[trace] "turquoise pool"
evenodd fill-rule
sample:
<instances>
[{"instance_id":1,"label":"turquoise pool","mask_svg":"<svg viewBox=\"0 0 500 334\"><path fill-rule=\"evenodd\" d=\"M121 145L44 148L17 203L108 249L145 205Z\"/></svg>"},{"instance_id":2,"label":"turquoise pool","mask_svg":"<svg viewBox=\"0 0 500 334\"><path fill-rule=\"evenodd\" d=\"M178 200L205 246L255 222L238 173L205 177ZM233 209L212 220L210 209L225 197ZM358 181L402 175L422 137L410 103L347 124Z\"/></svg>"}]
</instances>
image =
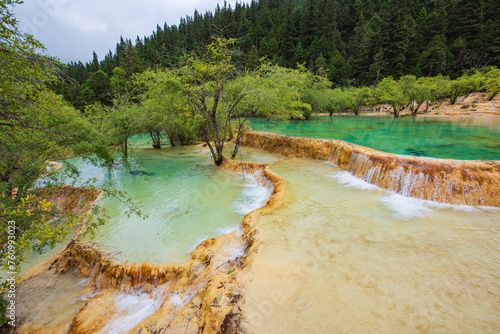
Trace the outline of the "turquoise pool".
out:
<instances>
[{"instance_id":1,"label":"turquoise pool","mask_svg":"<svg viewBox=\"0 0 500 334\"><path fill-rule=\"evenodd\" d=\"M396 154L467 160L500 160L500 117L469 117L465 118L429 117L415 118L411 117L395 119L391 117L353 116L338 116L336 117L315 117L306 121L251 119L250 124L253 130L273 132L290 135L317 138L341 140L387 152Z\"/></svg>"}]
</instances>

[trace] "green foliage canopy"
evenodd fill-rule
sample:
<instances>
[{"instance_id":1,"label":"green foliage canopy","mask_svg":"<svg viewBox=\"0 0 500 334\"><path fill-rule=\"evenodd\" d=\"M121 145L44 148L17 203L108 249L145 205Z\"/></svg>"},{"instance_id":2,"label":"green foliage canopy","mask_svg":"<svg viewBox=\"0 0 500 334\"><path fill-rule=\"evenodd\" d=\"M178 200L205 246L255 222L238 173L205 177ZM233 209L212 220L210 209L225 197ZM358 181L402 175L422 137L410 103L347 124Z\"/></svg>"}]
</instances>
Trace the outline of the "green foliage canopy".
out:
<instances>
[{"instance_id":1,"label":"green foliage canopy","mask_svg":"<svg viewBox=\"0 0 500 334\"><path fill-rule=\"evenodd\" d=\"M16 221L16 263L19 264L23 252L30 247L39 250L46 246L52 246L63 238L80 218L68 213L64 213L43 199L42 190L36 182L42 174L47 174L45 186L52 187L62 183L62 173L47 172L48 159L71 154L92 154L97 161L112 161L107 142L83 116L48 88L49 84L59 79L58 64L55 60L38 54L44 47L31 36L22 34L18 29L18 24L11 11L13 5L23 3L16 0L11 1L1 0L0 29L0 228L0 247L7 243L7 225L9 221ZM2 247L0 263L6 264L9 256Z\"/></svg>"}]
</instances>

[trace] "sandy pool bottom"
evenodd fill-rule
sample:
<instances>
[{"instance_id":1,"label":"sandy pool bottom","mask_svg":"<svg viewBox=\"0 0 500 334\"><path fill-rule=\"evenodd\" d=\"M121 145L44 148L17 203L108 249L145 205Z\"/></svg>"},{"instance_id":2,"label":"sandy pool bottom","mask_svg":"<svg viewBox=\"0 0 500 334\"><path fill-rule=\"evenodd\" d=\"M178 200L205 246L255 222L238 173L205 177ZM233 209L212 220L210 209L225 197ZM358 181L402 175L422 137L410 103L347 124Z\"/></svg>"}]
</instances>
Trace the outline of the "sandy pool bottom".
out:
<instances>
[{"instance_id":1,"label":"sandy pool bottom","mask_svg":"<svg viewBox=\"0 0 500 334\"><path fill-rule=\"evenodd\" d=\"M285 203L274 212L260 218L258 227L264 242L253 260L251 268L239 277L245 287L244 326L248 333L406 333L437 332L496 333L500 332L500 257L499 252L500 210L443 205L395 195L374 187L331 165L316 161L303 159L292 159L274 163L270 169L288 181Z\"/></svg>"}]
</instances>

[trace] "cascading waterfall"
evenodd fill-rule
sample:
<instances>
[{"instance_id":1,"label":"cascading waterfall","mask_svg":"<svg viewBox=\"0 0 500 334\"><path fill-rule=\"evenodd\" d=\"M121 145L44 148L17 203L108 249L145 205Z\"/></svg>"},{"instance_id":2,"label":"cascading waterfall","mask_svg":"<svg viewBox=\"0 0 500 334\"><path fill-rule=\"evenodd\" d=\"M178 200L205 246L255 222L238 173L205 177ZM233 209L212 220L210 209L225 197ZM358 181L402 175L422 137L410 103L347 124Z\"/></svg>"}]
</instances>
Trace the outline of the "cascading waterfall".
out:
<instances>
[{"instance_id":1,"label":"cascading waterfall","mask_svg":"<svg viewBox=\"0 0 500 334\"><path fill-rule=\"evenodd\" d=\"M423 193L417 194L413 191L415 187L425 187L429 185L429 177L421 173L416 173L410 169L406 171L403 167L399 167L392 170L388 170L381 165L375 165L369 156L362 153L352 152L345 170L371 184L377 185L388 184L387 190L393 191L401 195L409 197L410 196L424 198ZM339 166L339 157L346 145L342 142L335 144L328 161L336 166ZM430 200L435 200L440 197L437 193ZM440 189L440 187L435 187L435 189Z\"/></svg>"},{"instance_id":2,"label":"cascading waterfall","mask_svg":"<svg viewBox=\"0 0 500 334\"><path fill-rule=\"evenodd\" d=\"M378 151L368 148L337 140L328 140L288 136L279 134L262 132L249 132L244 135L243 145L260 148L292 158L310 158L327 161L372 184L399 194L444 203L463 205L500 207L500 161L473 161L429 158L397 155Z\"/></svg>"},{"instance_id":3,"label":"cascading waterfall","mask_svg":"<svg viewBox=\"0 0 500 334\"><path fill-rule=\"evenodd\" d=\"M367 182L381 187L407 197L413 197L440 202L445 202L453 197L453 195L460 191L461 185L457 185L457 182L445 174L440 178L433 175L426 175L413 169L411 165L406 168L402 166L395 167L391 169L381 165L375 165L370 156L361 153L353 152L345 169L351 173ZM469 205L485 205L485 201L481 198L478 203L471 204L470 196L473 192L481 192L481 185L476 183L476 186L463 185L464 204ZM467 170L463 170L467 179L473 179L471 175L467 175ZM339 150L343 149L341 144ZM460 169L460 166L455 167Z\"/></svg>"},{"instance_id":4,"label":"cascading waterfall","mask_svg":"<svg viewBox=\"0 0 500 334\"><path fill-rule=\"evenodd\" d=\"M85 290L76 297L78 304L66 314L58 318L55 327L42 325L38 318L27 310L27 319L19 327L19 333L52 332L63 326L71 333L87 333L158 332L166 329L193 332L217 333L228 315L233 318L238 311L242 293L235 275L248 264L247 255L256 251L256 240L255 220L262 212L266 212L278 204L277 194L283 190L283 182L263 164L225 161L224 168L236 172L243 170L248 176L241 197L233 204L245 214L241 228L218 237L205 239L190 254L190 260L176 264L138 263L121 262L112 258L112 254L91 244L79 240L83 227L64 249L50 260L39 265L37 269L25 276L26 284L20 288L26 299L39 299L32 286L43 285L45 280L49 280L56 286L60 276L76 274L81 277L74 281L75 286L85 285ZM52 307L53 300L46 307Z\"/></svg>"},{"instance_id":5,"label":"cascading waterfall","mask_svg":"<svg viewBox=\"0 0 500 334\"><path fill-rule=\"evenodd\" d=\"M254 174L256 182L264 186L268 200L246 208L240 231L203 241L191 254L191 260L176 264L132 263L115 261L105 252L90 244L81 243L77 237L47 265L43 275L51 276L55 268L58 273L70 273L76 268L82 277L86 277L88 288L80 297L85 299L85 304L73 317L67 328L71 333L110 332L115 329L137 333L173 331L218 333L224 323L238 312L242 291L235 275L249 263L250 255L254 255L260 242L256 222L259 216L276 208L283 199L285 181L269 170L268 165L252 163L242 163L226 160L222 166L229 170ZM500 206L500 166L498 162L484 161L463 161L397 156L339 141L302 138L255 132L244 135L243 145L254 146L289 157L325 160L369 183L402 195L455 204ZM25 327L22 332L44 332L35 327ZM249 180L249 188L254 187L253 181ZM25 282L29 284L37 280L30 279ZM108 312L109 317L103 317L104 312Z\"/></svg>"}]
</instances>

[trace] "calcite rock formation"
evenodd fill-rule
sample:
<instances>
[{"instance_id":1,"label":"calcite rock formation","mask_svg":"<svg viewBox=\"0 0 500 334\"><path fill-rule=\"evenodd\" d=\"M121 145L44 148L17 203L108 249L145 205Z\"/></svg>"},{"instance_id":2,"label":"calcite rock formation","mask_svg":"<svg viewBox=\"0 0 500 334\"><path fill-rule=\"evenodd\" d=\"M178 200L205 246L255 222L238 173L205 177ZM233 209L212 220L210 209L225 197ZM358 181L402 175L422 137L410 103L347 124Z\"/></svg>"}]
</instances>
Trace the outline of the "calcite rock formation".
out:
<instances>
[{"instance_id":1,"label":"calcite rock formation","mask_svg":"<svg viewBox=\"0 0 500 334\"><path fill-rule=\"evenodd\" d=\"M242 145L260 148L292 158L309 158L327 161L332 163L360 178L367 182L403 195L444 203L463 205L500 207L500 161L469 161L418 157L397 155L383 152L338 140L328 140L289 136L264 132L249 132L244 135Z\"/></svg>"},{"instance_id":2,"label":"calcite rock formation","mask_svg":"<svg viewBox=\"0 0 500 334\"><path fill-rule=\"evenodd\" d=\"M257 221L260 215L272 211L283 201L286 181L271 171L268 164L242 163L226 159L221 166L231 171L249 173L256 176L259 182L273 187L273 192L266 205L246 215L242 222L242 232L205 240L191 254L191 259L183 263L171 264L118 262L102 249L79 240L83 227L71 242L52 259L29 272L18 289L21 294L25 292L25 300L36 300L36 286L50 287L49 280L56 282L62 277L75 271L83 278L88 280L86 291L89 298L81 307L74 307L65 312L53 323L42 324L34 317L27 316L18 328L18 333L53 333L63 330L70 333L95 333L105 329L107 320L119 314L114 301L120 294L140 291L147 294L160 293L163 301L155 312L128 332L133 333L208 333L241 332L239 325L243 318L240 307L245 297L237 278L239 272L248 267L261 242L257 227ZM445 203L493 206L500 207L500 161L465 161L401 156L382 152L341 141L304 138L261 132L251 132L244 135L243 145L260 148L292 158L309 158L327 161L375 185L401 194ZM99 192L81 197L76 189L69 187L50 194L51 200L62 208L78 213L85 212L93 205L84 198L98 199ZM228 259L225 250L234 245L243 245L243 255ZM175 302L176 295L182 303Z\"/></svg>"},{"instance_id":3,"label":"calcite rock formation","mask_svg":"<svg viewBox=\"0 0 500 334\"><path fill-rule=\"evenodd\" d=\"M46 188L41 191L40 196L52 203L61 210L62 210L76 214L81 214L89 211L93 207L93 203L98 200L103 193L101 189L95 188L81 188L67 185L51 188Z\"/></svg>"},{"instance_id":4,"label":"calcite rock formation","mask_svg":"<svg viewBox=\"0 0 500 334\"><path fill-rule=\"evenodd\" d=\"M244 297L236 275L251 262L249 255L255 252L260 242L255 224L260 215L277 207L283 198L285 181L271 171L268 165L252 163L241 163L226 159L222 167L232 171L250 173L256 175L259 182L266 183L273 187L273 193L265 206L254 211L245 216L242 222L242 233L234 233L203 241L191 254L191 260L181 263L171 264L117 262L105 251L92 244L82 242L78 239L84 229L84 225L69 243L50 260L38 265L23 277L24 282L19 287L19 292L27 303L38 299L37 286L57 286L57 282L65 275L69 275L76 270L79 276L88 280L86 291L89 300L79 308L74 306L59 315L55 321L42 324L37 314L30 314L29 309L17 329L17 333L55 333L63 330L69 333L95 333L106 329L106 323L119 313L114 302L120 294L140 291L149 294L155 293L163 296L163 302L155 313L130 330L130 333L217 333L226 331L237 332L242 317L239 305ZM86 203L77 195L79 191L91 191L88 189L80 190L70 187L62 187L60 192L50 192L49 199L64 210L83 212L90 209L93 203ZM242 245L244 255L228 259L225 250L237 244ZM174 296L182 296L182 304L174 302ZM100 192L91 198L96 200Z\"/></svg>"}]
</instances>

